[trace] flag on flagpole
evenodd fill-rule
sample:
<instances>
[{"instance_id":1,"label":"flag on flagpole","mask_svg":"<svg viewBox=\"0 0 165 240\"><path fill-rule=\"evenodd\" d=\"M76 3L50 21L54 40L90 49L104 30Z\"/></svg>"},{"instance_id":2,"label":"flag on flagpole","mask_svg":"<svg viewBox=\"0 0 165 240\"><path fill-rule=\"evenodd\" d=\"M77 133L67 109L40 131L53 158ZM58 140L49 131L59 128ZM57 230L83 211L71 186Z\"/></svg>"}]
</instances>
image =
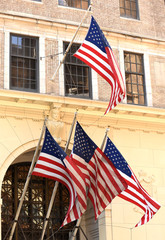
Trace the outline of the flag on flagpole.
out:
<instances>
[{"instance_id":1,"label":"flag on flagpole","mask_svg":"<svg viewBox=\"0 0 165 240\"><path fill-rule=\"evenodd\" d=\"M159 203L156 202L143 188L133 172L128 164L116 147L108 137L107 140L104 152L107 156L113 163L116 168L120 173L127 183L128 184L128 188L123 191L119 196L120 197L132 203L133 203L142 209L145 213L142 217L140 221L134 226L136 227L144 224L148 222L159 209L160 207Z\"/></svg>"},{"instance_id":2,"label":"flag on flagpole","mask_svg":"<svg viewBox=\"0 0 165 240\"><path fill-rule=\"evenodd\" d=\"M117 63L114 56L113 52L108 42L99 26L95 20L94 17L92 17L89 29L85 39L83 43L78 50L74 55L74 56L78 58L84 62L92 68L110 84L111 88L111 94L109 103L107 108L105 112L105 114L109 112L112 109L125 98L125 88L123 78Z\"/></svg>"},{"instance_id":3,"label":"flag on flagpole","mask_svg":"<svg viewBox=\"0 0 165 240\"><path fill-rule=\"evenodd\" d=\"M116 196L124 190L127 186L126 182L121 176L116 169L113 164L106 156L96 145L89 137L82 128L77 121L74 139L74 143L72 151L70 157L79 168L84 175L86 182L87 190L87 194L92 203L94 207L95 215L95 220L106 207L112 200Z\"/></svg>"},{"instance_id":4,"label":"flag on flagpole","mask_svg":"<svg viewBox=\"0 0 165 240\"><path fill-rule=\"evenodd\" d=\"M38 160L32 173L32 175L35 175L52 179L59 182L63 184L68 188L70 195L70 202L69 206L68 211L61 227L79 218L85 211L87 206L86 191L86 186L84 177L80 170L56 142L52 136L47 128L46 129L45 136L42 149L39 156Z\"/></svg>"}]
</instances>

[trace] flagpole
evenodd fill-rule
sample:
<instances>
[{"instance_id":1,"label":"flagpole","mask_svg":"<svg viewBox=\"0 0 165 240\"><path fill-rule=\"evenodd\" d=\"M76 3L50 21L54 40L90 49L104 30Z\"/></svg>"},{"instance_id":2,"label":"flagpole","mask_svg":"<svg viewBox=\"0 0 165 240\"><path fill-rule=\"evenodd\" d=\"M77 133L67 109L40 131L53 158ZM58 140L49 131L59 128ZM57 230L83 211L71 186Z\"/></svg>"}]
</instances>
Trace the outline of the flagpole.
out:
<instances>
[{"instance_id":1,"label":"flagpole","mask_svg":"<svg viewBox=\"0 0 165 240\"><path fill-rule=\"evenodd\" d=\"M57 191L59 183L60 182L56 181L52 194L51 198L47 212L46 217L44 223L44 225L42 233L41 238L40 240L43 240L47 226L50 215L54 201ZM68 149L68 148L72 134L74 126L76 121L77 113L78 110L76 110L72 124L69 135L68 140L66 144L64 152L65 150L65 153Z\"/></svg>"},{"instance_id":2,"label":"flagpole","mask_svg":"<svg viewBox=\"0 0 165 240\"><path fill-rule=\"evenodd\" d=\"M18 220L19 216L23 203L25 196L29 183L31 176L35 163L36 159L39 149L41 141L42 141L43 135L45 131L46 124L47 118L45 118L44 123L43 125L41 134L39 139L38 144L35 151L31 164L28 174L25 184L21 198L17 210L14 221L11 231L9 238L9 240L12 240L13 236Z\"/></svg>"},{"instance_id":3,"label":"flagpole","mask_svg":"<svg viewBox=\"0 0 165 240\"><path fill-rule=\"evenodd\" d=\"M70 239L68 240L75 240L77 232L81 222L81 218L79 218L76 223L74 230L74 232L72 234ZM105 133L104 138L102 142L100 150L101 149L102 151L106 140L109 129L110 128L107 128Z\"/></svg>"},{"instance_id":4,"label":"flagpole","mask_svg":"<svg viewBox=\"0 0 165 240\"><path fill-rule=\"evenodd\" d=\"M85 13L84 16L81 21L72 39L66 50L64 55L62 59L62 61L60 61L60 64L58 66L51 79L51 81L53 81L57 73L64 61L66 56L69 51L74 40L79 30L82 25L83 22L91 8L92 4L93 3L91 3Z\"/></svg>"}]
</instances>

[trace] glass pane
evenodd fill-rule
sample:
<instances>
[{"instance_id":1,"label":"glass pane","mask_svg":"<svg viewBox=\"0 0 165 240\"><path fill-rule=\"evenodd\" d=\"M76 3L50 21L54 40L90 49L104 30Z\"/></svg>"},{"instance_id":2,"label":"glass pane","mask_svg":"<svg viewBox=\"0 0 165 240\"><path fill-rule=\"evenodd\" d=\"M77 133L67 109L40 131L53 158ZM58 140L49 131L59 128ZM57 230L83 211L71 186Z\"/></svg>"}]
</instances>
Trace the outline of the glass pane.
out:
<instances>
[{"instance_id":1,"label":"glass pane","mask_svg":"<svg viewBox=\"0 0 165 240\"><path fill-rule=\"evenodd\" d=\"M137 75L133 74L131 74L131 79L133 84L137 84Z\"/></svg>"},{"instance_id":2,"label":"glass pane","mask_svg":"<svg viewBox=\"0 0 165 240\"><path fill-rule=\"evenodd\" d=\"M143 76L138 76L138 84L139 84L143 85Z\"/></svg>"},{"instance_id":3,"label":"glass pane","mask_svg":"<svg viewBox=\"0 0 165 240\"><path fill-rule=\"evenodd\" d=\"M140 55L136 55L136 61L138 64L142 64L142 56Z\"/></svg>"},{"instance_id":4,"label":"glass pane","mask_svg":"<svg viewBox=\"0 0 165 240\"><path fill-rule=\"evenodd\" d=\"M29 38L25 38L24 40L25 44L26 47L30 47L30 39Z\"/></svg>"},{"instance_id":5,"label":"glass pane","mask_svg":"<svg viewBox=\"0 0 165 240\"><path fill-rule=\"evenodd\" d=\"M82 0L82 9L88 9L88 1L83 0L85 1Z\"/></svg>"},{"instance_id":6,"label":"glass pane","mask_svg":"<svg viewBox=\"0 0 165 240\"><path fill-rule=\"evenodd\" d=\"M23 88L23 79L19 78L18 81L17 87Z\"/></svg>"},{"instance_id":7,"label":"glass pane","mask_svg":"<svg viewBox=\"0 0 165 240\"><path fill-rule=\"evenodd\" d=\"M125 63L125 71L131 72L129 71L131 71L130 67L130 63Z\"/></svg>"},{"instance_id":8,"label":"glass pane","mask_svg":"<svg viewBox=\"0 0 165 240\"><path fill-rule=\"evenodd\" d=\"M18 67L21 68L23 67L24 62L23 58L18 58Z\"/></svg>"},{"instance_id":9,"label":"glass pane","mask_svg":"<svg viewBox=\"0 0 165 240\"><path fill-rule=\"evenodd\" d=\"M139 93L140 94L144 95L144 89L143 85L138 85Z\"/></svg>"},{"instance_id":10,"label":"glass pane","mask_svg":"<svg viewBox=\"0 0 165 240\"><path fill-rule=\"evenodd\" d=\"M17 77L17 69L18 68L12 67L12 72L11 73L13 77Z\"/></svg>"},{"instance_id":11,"label":"glass pane","mask_svg":"<svg viewBox=\"0 0 165 240\"><path fill-rule=\"evenodd\" d=\"M131 2L131 9L135 11L136 13L136 3L135 2Z\"/></svg>"},{"instance_id":12,"label":"glass pane","mask_svg":"<svg viewBox=\"0 0 165 240\"><path fill-rule=\"evenodd\" d=\"M137 85L132 84L134 85L132 85L133 94L138 94L138 92Z\"/></svg>"},{"instance_id":13,"label":"glass pane","mask_svg":"<svg viewBox=\"0 0 165 240\"><path fill-rule=\"evenodd\" d=\"M131 15L133 19L134 17L136 20L137 16L137 12L136 11L132 11Z\"/></svg>"},{"instance_id":14,"label":"glass pane","mask_svg":"<svg viewBox=\"0 0 165 240\"><path fill-rule=\"evenodd\" d=\"M12 36L11 41L12 41L12 45L17 45L17 37L16 36Z\"/></svg>"},{"instance_id":15,"label":"glass pane","mask_svg":"<svg viewBox=\"0 0 165 240\"><path fill-rule=\"evenodd\" d=\"M121 16L125 16L125 9L124 8L120 8L120 14Z\"/></svg>"},{"instance_id":16,"label":"glass pane","mask_svg":"<svg viewBox=\"0 0 165 240\"><path fill-rule=\"evenodd\" d=\"M127 94L127 103L133 103L133 99L131 94Z\"/></svg>"},{"instance_id":17,"label":"glass pane","mask_svg":"<svg viewBox=\"0 0 165 240\"><path fill-rule=\"evenodd\" d=\"M141 95L139 97L139 104L141 105L145 105L144 97L145 96Z\"/></svg>"},{"instance_id":18,"label":"glass pane","mask_svg":"<svg viewBox=\"0 0 165 240\"><path fill-rule=\"evenodd\" d=\"M13 87L17 87L17 78L14 78L14 76L11 80L11 86Z\"/></svg>"},{"instance_id":19,"label":"glass pane","mask_svg":"<svg viewBox=\"0 0 165 240\"><path fill-rule=\"evenodd\" d=\"M18 68L18 76L19 78L23 78L23 69L22 68Z\"/></svg>"},{"instance_id":20,"label":"glass pane","mask_svg":"<svg viewBox=\"0 0 165 240\"><path fill-rule=\"evenodd\" d=\"M130 62L129 56L131 55L126 53L124 55L124 61L126 62Z\"/></svg>"},{"instance_id":21,"label":"glass pane","mask_svg":"<svg viewBox=\"0 0 165 240\"><path fill-rule=\"evenodd\" d=\"M31 55L30 56L34 58L36 58L36 49L35 48L31 48L30 51L31 51Z\"/></svg>"},{"instance_id":22,"label":"glass pane","mask_svg":"<svg viewBox=\"0 0 165 240\"><path fill-rule=\"evenodd\" d=\"M131 64L131 72L136 72L136 64Z\"/></svg>"},{"instance_id":23,"label":"glass pane","mask_svg":"<svg viewBox=\"0 0 165 240\"><path fill-rule=\"evenodd\" d=\"M124 0L120 0L120 7L124 8L125 4L124 5Z\"/></svg>"},{"instance_id":24,"label":"glass pane","mask_svg":"<svg viewBox=\"0 0 165 240\"><path fill-rule=\"evenodd\" d=\"M17 67L17 63L18 59L17 57L12 57L11 64L12 66Z\"/></svg>"},{"instance_id":25,"label":"glass pane","mask_svg":"<svg viewBox=\"0 0 165 240\"><path fill-rule=\"evenodd\" d=\"M24 86L25 88L29 88L29 80L25 80L24 82Z\"/></svg>"},{"instance_id":26,"label":"glass pane","mask_svg":"<svg viewBox=\"0 0 165 240\"><path fill-rule=\"evenodd\" d=\"M30 54L29 47L25 47L25 56L28 56L29 58Z\"/></svg>"},{"instance_id":27,"label":"glass pane","mask_svg":"<svg viewBox=\"0 0 165 240\"><path fill-rule=\"evenodd\" d=\"M126 87L127 93L132 93L132 89L131 84L127 84Z\"/></svg>"},{"instance_id":28,"label":"glass pane","mask_svg":"<svg viewBox=\"0 0 165 240\"><path fill-rule=\"evenodd\" d=\"M126 73L126 84L131 83L131 74Z\"/></svg>"},{"instance_id":29,"label":"glass pane","mask_svg":"<svg viewBox=\"0 0 165 240\"><path fill-rule=\"evenodd\" d=\"M13 45L12 47L12 51L11 49L12 52L12 55L17 55L17 47Z\"/></svg>"},{"instance_id":30,"label":"glass pane","mask_svg":"<svg viewBox=\"0 0 165 240\"><path fill-rule=\"evenodd\" d=\"M130 0L128 1L126 0L125 3L125 7L128 11L131 7L130 6Z\"/></svg>"},{"instance_id":31,"label":"glass pane","mask_svg":"<svg viewBox=\"0 0 165 240\"><path fill-rule=\"evenodd\" d=\"M126 9L126 16L131 16L131 11Z\"/></svg>"},{"instance_id":32,"label":"glass pane","mask_svg":"<svg viewBox=\"0 0 165 240\"><path fill-rule=\"evenodd\" d=\"M134 54L130 54L130 60L132 63L136 63L135 55Z\"/></svg>"},{"instance_id":33,"label":"glass pane","mask_svg":"<svg viewBox=\"0 0 165 240\"><path fill-rule=\"evenodd\" d=\"M77 8L81 8L81 1L79 0L74 0L74 7Z\"/></svg>"},{"instance_id":34,"label":"glass pane","mask_svg":"<svg viewBox=\"0 0 165 240\"><path fill-rule=\"evenodd\" d=\"M139 65L138 63L137 68L137 73L143 73L143 69L142 65Z\"/></svg>"},{"instance_id":35,"label":"glass pane","mask_svg":"<svg viewBox=\"0 0 165 240\"><path fill-rule=\"evenodd\" d=\"M133 96L133 103L135 104L139 104L139 101L138 96L134 95Z\"/></svg>"}]
</instances>

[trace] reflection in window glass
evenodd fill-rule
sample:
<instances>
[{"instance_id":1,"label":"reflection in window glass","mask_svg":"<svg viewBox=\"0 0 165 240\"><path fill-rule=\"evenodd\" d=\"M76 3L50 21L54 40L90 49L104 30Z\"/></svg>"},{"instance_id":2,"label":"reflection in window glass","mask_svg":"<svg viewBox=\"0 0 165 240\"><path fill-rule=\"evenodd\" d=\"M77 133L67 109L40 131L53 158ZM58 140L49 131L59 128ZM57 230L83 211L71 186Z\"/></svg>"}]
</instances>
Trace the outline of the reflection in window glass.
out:
<instances>
[{"instance_id":1,"label":"reflection in window glass","mask_svg":"<svg viewBox=\"0 0 165 240\"><path fill-rule=\"evenodd\" d=\"M11 89L29 91L37 92L38 90L38 66L39 62L38 55L39 57L38 48L38 38L35 38L27 36L23 36L11 35L11 56L10 69L11 67L10 87Z\"/></svg>"},{"instance_id":2,"label":"reflection in window glass","mask_svg":"<svg viewBox=\"0 0 165 240\"><path fill-rule=\"evenodd\" d=\"M82 9L87 9L89 5L89 0L58 0L59 4L60 5L70 7Z\"/></svg>"},{"instance_id":3,"label":"reflection in window glass","mask_svg":"<svg viewBox=\"0 0 165 240\"><path fill-rule=\"evenodd\" d=\"M119 0L120 2L119 1L120 7L120 15L124 17L128 17L132 18L137 19L139 18L138 13L138 5L137 0Z\"/></svg>"},{"instance_id":4,"label":"reflection in window glass","mask_svg":"<svg viewBox=\"0 0 165 240\"><path fill-rule=\"evenodd\" d=\"M84 63L72 55L76 52L80 45L78 44L73 44L68 53L65 60L64 70L65 72L65 95L68 96L73 96L85 98L91 98L91 77L90 68ZM64 51L66 51L68 44L69 43L64 43Z\"/></svg>"},{"instance_id":5,"label":"reflection in window glass","mask_svg":"<svg viewBox=\"0 0 165 240\"><path fill-rule=\"evenodd\" d=\"M144 78L143 56L144 55L139 54L129 53L130 52L126 52L124 53L125 71L126 88L127 94L127 103L135 104L140 105L146 105L145 87Z\"/></svg>"}]
</instances>

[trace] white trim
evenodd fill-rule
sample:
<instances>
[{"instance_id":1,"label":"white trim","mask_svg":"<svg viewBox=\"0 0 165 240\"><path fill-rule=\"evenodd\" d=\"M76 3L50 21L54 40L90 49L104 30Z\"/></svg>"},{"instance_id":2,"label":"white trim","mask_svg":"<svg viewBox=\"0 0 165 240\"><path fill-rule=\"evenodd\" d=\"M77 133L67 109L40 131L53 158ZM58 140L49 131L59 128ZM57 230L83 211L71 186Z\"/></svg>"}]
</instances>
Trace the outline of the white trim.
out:
<instances>
[{"instance_id":1,"label":"white trim","mask_svg":"<svg viewBox=\"0 0 165 240\"><path fill-rule=\"evenodd\" d=\"M59 95L61 96L65 96L65 92L64 79L64 65L63 63L59 70ZM58 53L63 52L63 40L61 39L59 40L58 41ZM59 63L58 63L59 65L61 60L62 62L63 54L59 54Z\"/></svg>"},{"instance_id":2,"label":"white trim","mask_svg":"<svg viewBox=\"0 0 165 240\"><path fill-rule=\"evenodd\" d=\"M126 86L125 78L125 74L124 61L124 51L121 49L119 49L119 66L121 73L123 77L124 85ZM127 103L127 96L125 96L124 100L123 98L123 103Z\"/></svg>"},{"instance_id":3,"label":"white trim","mask_svg":"<svg viewBox=\"0 0 165 240\"><path fill-rule=\"evenodd\" d=\"M10 69L9 71L10 67L10 56L9 58L10 54L9 55L10 51L10 33L6 31L4 33L4 89L9 89L9 73Z\"/></svg>"},{"instance_id":4,"label":"white trim","mask_svg":"<svg viewBox=\"0 0 165 240\"><path fill-rule=\"evenodd\" d=\"M42 37L42 35L39 39L39 92L42 93L46 93L46 89L45 76L45 67L46 69L45 62L45 58L41 58L43 59L41 61L40 57L45 56L45 37Z\"/></svg>"},{"instance_id":5,"label":"white trim","mask_svg":"<svg viewBox=\"0 0 165 240\"><path fill-rule=\"evenodd\" d=\"M153 106L152 97L152 92L151 81L150 68L149 55L148 53L144 53L143 57L144 55L143 61L144 59L144 73L145 85L146 89L144 90L146 90L146 94L147 106Z\"/></svg>"}]
</instances>

